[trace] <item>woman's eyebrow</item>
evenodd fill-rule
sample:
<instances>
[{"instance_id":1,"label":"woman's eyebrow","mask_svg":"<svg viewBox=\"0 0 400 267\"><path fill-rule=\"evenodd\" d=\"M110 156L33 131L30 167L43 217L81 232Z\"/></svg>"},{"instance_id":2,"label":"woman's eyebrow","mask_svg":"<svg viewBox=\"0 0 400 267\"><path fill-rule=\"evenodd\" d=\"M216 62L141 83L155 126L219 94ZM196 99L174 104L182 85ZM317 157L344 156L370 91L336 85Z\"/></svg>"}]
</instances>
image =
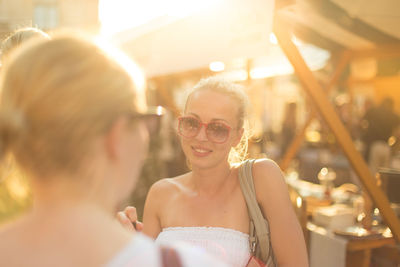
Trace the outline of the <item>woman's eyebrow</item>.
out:
<instances>
[{"instance_id":1,"label":"woman's eyebrow","mask_svg":"<svg viewBox=\"0 0 400 267\"><path fill-rule=\"evenodd\" d=\"M221 118L214 118L209 121L213 122L218 121L223 121L229 124L230 123L226 120ZM198 116L196 113L190 112L186 115L190 115L195 117L199 119L200 120L199 114Z\"/></svg>"},{"instance_id":2,"label":"woman's eyebrow","mask_svg":"<svg viewBox=\"0 0 400 267\"><path fill-rule=\"evenodd\" d=\"M210 121L223 121L227 123L230 123L226 120L221 118L214 118Z\"/></svg>"},{"instance_id":3,"label":"woman's eyebrow","mask_svg":"<svg viewBox=\"0 0 400 267\"><path fill-rule=\"evenodd\" d=\"M186 115L191 115L199 119L201 118L196 114L191 112L190 112Z\"/></svg>"}]
</instances>

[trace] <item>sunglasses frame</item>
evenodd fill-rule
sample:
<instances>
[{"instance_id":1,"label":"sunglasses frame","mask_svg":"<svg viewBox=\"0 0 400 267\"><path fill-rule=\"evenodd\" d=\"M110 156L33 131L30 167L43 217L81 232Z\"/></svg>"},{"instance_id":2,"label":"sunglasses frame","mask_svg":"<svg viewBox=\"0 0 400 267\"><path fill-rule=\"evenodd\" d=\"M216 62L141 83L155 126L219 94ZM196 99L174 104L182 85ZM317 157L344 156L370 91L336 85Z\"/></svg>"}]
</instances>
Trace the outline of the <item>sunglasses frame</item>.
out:
<instances>
[{"instance_id":1,"label":"sunglasses frame","mask_svg":"<svg viewBox=\"0 0 400 267\"><path fill-rule=\"evenodd\" d=\"M200 132L203 126L205 127L205 132L208 140L209 140L214 143L221 144L225 143L229 138L231 131L233 128L227 124L223 122L218 122L212 121L208 123L204 123L199 119L195 117L189 116L182 116L178 117L178 134L185 138L191 139L192 138L196 137ZM228 133L227 136L224 141L220 142L213 141L211 137L210 139L208 132L207 131L209 125L213 123L218 123L223 125L228 129ZM194 135L190 137L183 134L182 133L179 126L181 125L181 121L186 118L190 118L198 121L200 126L198 132Z\"/></svg>"},{"instance_id":2,"label":"sunglasses frame","mask_svg":"<svg viewBox=\"0 0 400 267\"><path fill-rule=\"evenodd\" d=\"M160 127L161 122L160 121L162 117L165 113L165 109L163 107L159 106L149 106L146 111L139 113L137 112L130 114L130 118L133 119L140 119L144 120L146 127L148 131L151 136L156 135L158 134Z\"/></svg>"}]
</instances>

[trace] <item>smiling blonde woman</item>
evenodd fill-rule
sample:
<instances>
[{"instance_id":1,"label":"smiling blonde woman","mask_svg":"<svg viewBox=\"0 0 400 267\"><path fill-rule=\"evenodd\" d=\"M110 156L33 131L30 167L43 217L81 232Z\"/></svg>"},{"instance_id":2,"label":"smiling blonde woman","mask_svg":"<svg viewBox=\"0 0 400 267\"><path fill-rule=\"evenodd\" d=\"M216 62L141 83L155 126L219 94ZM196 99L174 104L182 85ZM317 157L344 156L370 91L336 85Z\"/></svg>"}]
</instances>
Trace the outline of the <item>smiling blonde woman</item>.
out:
<instances>
[{"instance_id":1,"label":"smiling blonde woman","mask_svg":"<svg viewBox=\"0 0 400 267\"><path fill-rule=\"evenodd\" d=\"M178 120L177 131L181 138L181 146L193 171L174 178L161 180L153 185L148 194L144 211L143 232L151 237L155 238L157 243L164 244L181 241L203 248L233 266L241 267L248 266L259 266L251 256L249 244L249 226L250 220L246 203L238 178L239 168L245 156L247 141L245 126L247 118L247 98L240 86L214 77L200 81L189 95L182 115ZM286 184L279 168L272 160L260 159L253 164L253 177L257 201L270 227L270 243L273 251L270 265L283 266L308 266L307 254L301 228L291 205ZM129 220L136 221L136 215L133 209L128 207L124 213L118 213L122 223L129 228Z\"/></svg>"}]
</instances>

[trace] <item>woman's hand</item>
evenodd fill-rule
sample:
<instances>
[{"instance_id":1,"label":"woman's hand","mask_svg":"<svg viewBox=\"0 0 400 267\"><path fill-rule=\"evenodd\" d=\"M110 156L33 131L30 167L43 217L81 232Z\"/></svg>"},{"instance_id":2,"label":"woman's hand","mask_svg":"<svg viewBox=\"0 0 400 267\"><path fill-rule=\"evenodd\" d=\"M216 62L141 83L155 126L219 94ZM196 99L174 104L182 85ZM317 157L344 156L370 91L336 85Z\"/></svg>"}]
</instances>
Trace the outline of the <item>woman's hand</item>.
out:
<instances>
[{"instance_id":1,"label":"woman's hand","mask_svg":"<svg viewBox=\"0 0 400 267\"><path fill-rule=\"evenodd\" d=\"M127 206L124 210L117 213L117 218L120 223L127 229L131 231L142 231L143 227L143 223L139 222L137 219L137 215L136 208L132 206Z\"/></svg>"}]
</instances>

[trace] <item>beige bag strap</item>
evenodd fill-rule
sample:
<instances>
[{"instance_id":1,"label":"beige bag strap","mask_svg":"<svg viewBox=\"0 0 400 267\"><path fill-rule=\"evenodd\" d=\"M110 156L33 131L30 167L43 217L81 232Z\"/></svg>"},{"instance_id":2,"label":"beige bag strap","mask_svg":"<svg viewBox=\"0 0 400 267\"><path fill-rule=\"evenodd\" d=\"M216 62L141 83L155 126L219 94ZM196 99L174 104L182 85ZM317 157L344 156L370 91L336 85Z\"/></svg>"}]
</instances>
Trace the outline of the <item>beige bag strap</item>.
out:
<instances>
[{"instance_id":1,"label":"beige bag strap","mask_svg":"<svg viewBox=\"0 0 400 267\"><path fill-rule=\"evenodd\" d=\"M267 262L270 252L269 234L269 230L268 221L264 219L263 215L260 209L256 199L255 189L253 179L252 170L252 166L255 160L251 159L246 161L241 164L239 171L239 178L240 184L243 194L245 198L248 209L250 218L250 237L249 239L251 252L254 254L257 243L259 243L258 245L261 253L260 258L262 261Z\"/></svg>"}]
</instances>

